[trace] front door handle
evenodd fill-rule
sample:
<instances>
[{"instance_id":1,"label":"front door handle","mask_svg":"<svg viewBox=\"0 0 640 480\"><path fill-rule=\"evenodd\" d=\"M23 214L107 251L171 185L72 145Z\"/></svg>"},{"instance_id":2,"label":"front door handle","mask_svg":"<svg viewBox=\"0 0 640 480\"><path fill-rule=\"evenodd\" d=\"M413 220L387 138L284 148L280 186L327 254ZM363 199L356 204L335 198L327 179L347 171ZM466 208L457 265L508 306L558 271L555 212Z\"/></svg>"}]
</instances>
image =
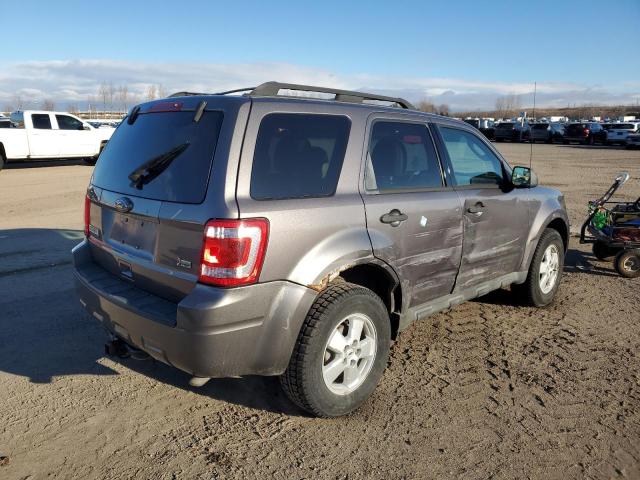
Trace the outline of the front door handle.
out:
<instances>
[{"instance_id":1,"label":"front door handle","mask_svg":"<svg viewBox=\"0 0 640 480\"><path fill-rule=\"evenodd\" d=\"M482 202L477 202L474 206L468 207L467 212L472 214L476 216L481 216L486 208Z\"/></svg>"},{"instance_id":2,"label":"front door handle","mask_svg":"<svg viewBox=\"0 0 640 480\"><path fill-rule=\"evenodd\" d=\"M408 219L408 216L397 209L392 209L389 213L383 214L380 218L381 223L389 224L393 227L396 227L400 225L400 223Z\"/></svg>"}]
</instances>

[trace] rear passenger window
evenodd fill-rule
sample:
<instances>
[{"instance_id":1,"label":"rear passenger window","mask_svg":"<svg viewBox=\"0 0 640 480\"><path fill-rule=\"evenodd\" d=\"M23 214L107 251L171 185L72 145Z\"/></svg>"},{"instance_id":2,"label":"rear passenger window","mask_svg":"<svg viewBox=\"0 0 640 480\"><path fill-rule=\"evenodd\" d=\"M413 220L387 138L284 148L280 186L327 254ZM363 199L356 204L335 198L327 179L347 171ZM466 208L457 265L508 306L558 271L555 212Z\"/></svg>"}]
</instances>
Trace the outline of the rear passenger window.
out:
<instances>
[{"instance_id":1,"label":"rear passenger window","mask_svg":"<svg viewBox=\"0 0 640 480\"><path fill-rule=\"evenodd\" d=\"M374 123L372 130L369 151L370 162L368 166L366 177L366 189L371 190L387 191L402 190L415 190L429 188L437 188L442 186L442 179L440 167L427 125L401 122L379 121Z\"/></svg>"},{"instance_id":2,"label":"rear passenger window","mask_svg":"<svg viewBox=\"0 0 640 480\"><path fill-rule=\"evenodd\" d=\"M474 134L460 129L443 127L439 127L451 164L456 184L461 186L482 184L499 185L503 183L503 173L502 164L498 157L491 151L487 145Z\"/></svg>"},{"instance_id":3,"label":"rear passenger window","mask_svg":"<svg viewBox=\"0 0 640 480\"><path fill-rule=\"evenodd\" d=\"M264 116L259 129L252 168L250 192L252 198L259 200L320 197L334 195L345 154L351 123L347 117L334 115L290 114L275 113Z\"/></svg>"},{"instance_id":4,"label":"rear passenger window","mask_svg":"<svg viewBox=\"0 0 640 480\"><path fill-rule=\"evenodd\" d=\"M31 119L32 117L33 129L51 129L51 125L50 116L47 114L32 114Z\"/></svg>"}]
</instances>

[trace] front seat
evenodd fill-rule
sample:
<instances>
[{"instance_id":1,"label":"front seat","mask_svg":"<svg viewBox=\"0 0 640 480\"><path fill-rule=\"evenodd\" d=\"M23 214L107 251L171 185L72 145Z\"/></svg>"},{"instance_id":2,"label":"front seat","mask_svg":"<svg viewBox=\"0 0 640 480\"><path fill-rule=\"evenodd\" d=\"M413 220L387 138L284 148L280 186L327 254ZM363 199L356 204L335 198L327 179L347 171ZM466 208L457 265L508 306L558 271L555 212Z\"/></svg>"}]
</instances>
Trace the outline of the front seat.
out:
<instances>
[{"instance_id":1,"label":"front seat","mask_svg":"<svg viewBox=\"0 0 640 480\"><path fill-rule=\"evenodd\" d=\"M405 172L407 155L404 146L401 141L393 137L385 137L378 141L371 154L371 159L377 186L378 189L385 189L392 188L398 184Z\"/></svg>"}]
</instances>

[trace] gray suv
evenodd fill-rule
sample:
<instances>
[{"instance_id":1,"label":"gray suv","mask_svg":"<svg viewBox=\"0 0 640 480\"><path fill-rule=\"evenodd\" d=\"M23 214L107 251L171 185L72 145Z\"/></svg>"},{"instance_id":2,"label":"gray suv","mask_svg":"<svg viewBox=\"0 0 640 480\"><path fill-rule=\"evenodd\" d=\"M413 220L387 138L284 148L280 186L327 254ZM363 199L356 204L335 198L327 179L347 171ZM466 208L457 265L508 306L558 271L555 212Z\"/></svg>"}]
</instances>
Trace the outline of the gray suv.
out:
<instances>
[{"instance_id":1,"label":"gray suv","mask_svg":"<svg viewBox=\"0 0 640 480\"><path fill-rule=\"evenodd\" d=\"M181 94L136 106L117 129L98 160L85 199L85 240L72 250L80 304L113 336L107 350L114 354L133 347L188 373L195 387L215 376L277 375L291 400L314 415L328 417L348 414L362 404L376 387L387 364L391 340L414 321L508 285L527 303L541 307L553 302L560 280L569 231L562 193L538 186L535 175L526 167L511 167L477 130L461 121L417 111L405 100L356 92L270 82L240 94Z\"/></svg>"}]
</instances>

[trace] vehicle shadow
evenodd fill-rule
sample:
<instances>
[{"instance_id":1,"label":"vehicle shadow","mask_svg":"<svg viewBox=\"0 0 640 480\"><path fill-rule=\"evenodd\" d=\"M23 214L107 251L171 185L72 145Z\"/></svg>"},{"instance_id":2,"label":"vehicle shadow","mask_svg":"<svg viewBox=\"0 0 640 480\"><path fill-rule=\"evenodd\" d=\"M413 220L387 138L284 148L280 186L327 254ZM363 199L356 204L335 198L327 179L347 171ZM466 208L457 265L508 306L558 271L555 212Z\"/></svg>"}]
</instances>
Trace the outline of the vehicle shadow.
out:
<instances>
[{"instance_id":1,"label":"vehicle shadow","mask_svg":"<svg viewBox=\"0 0 640 480\"><path fill-rule=\"evenodd\" d=\"M596 258L591 252L585 252L575 249L570 248L567 252L565 259L564 272L571 273L577 273L600 276L617 277L617 273L613 270L611 262L601 261ZM506 289L499 289L477 298L474 301L487 304L509 306L519 305L520 303L510 290ZM610 270L594 263L593 262L607 263L611 266Z\"/></svg>"},{"instance_id":2,"label":"vehicle shadow","mask_svg":"<svg viewBox=\"0 0 640 480\"><path fill-rule=\"evenodd\" d=\"M57 377L80 375L119 375L118 371L106 365L104 344L111 338L101 325L84 311L76 297L70 250L82 240L83 232L72 230L37 229L16 229L12 230L0 230L0 329L0 372L28 378L30 382L40 384L55 383ZM214 379L200 389L189 386L189 375L160 362L112 356L108 358L128 369L179 389L218 400L245 406L254 409L271 411L296 416L306 414L291 403L280 389L278 379L274 377L257 377Z\"/></svg>"},{"instance_id":3,"label":"vehicle shadow","mask_svg":"<svg viewBox=\"0 0 640 480\"><path fill-rule=\"evenodd\" d=\"M82 237L82 233L72 230L29 229L0 230L0 329L0 371L27 378L34 383L52 383L55 377L74 375L116 375L115 371L99 363L102 353L102 333L97 325L86 321L74 293L70 251Z\"/></svg>"},{"instance_id":4,"label":"vehicle shadow","mask_svg":"<svg viewBox=\"0 0 640 480\"><path fill-rule=\"evenodd\" d=\"M616 277L619 275L614 271L612 261L600 260L595 257L590 251L586 252L570 248L565 257L565 266L564 271L571 273L582 273L592 275L601 276ZM606 268L600 264L606 264L610 267Z\"/></svg>"},{"instance_id":5,"label":"vehicle shadow","mask_svg":"<svg viewBox=\"0 0 640 480\"><path fill-rule=\"evenodd\" d=\"M558 146L565 148L591 149L604 150L625 150L625 146L613 145L593 145L571 144L559 144Z\"/></svg>"},{"instance_id":6,"label":"vehicle shadow","mask_svg":"<svg viewBox=\"0 0 640 480\"><path fill-rule=\"evenodd\" d=\"M278 377L249 376L238 378L226 378L212 379L202 387L190 387L189 382L189 375L179 370L148 357L143 360L135 359L136 352L129 358L109 357L129 369L153 379L184 391L188 391L217 400L242 406L253 409L272 412L292 416L309 416L306 412L294 405L286 396L280 387Z\"/></svg>"},{"instance_id":7,"label":"vehicle shadow","mask_svg":"<svg viewBox=\"0 0 640 480\"><path fill-rule=\"evenodd\" d=\"M93 166L88 164L81 159L54 159L50 160L16 160L9 162L4 165L4 170L21 169L31 168L48 167L70 166L77 165L90 167Z\"/></svg>"}]
</instances>

